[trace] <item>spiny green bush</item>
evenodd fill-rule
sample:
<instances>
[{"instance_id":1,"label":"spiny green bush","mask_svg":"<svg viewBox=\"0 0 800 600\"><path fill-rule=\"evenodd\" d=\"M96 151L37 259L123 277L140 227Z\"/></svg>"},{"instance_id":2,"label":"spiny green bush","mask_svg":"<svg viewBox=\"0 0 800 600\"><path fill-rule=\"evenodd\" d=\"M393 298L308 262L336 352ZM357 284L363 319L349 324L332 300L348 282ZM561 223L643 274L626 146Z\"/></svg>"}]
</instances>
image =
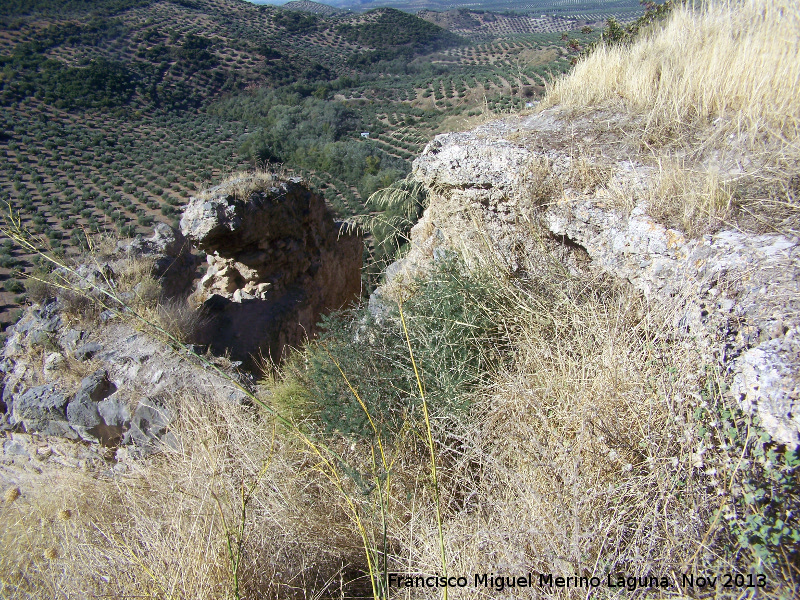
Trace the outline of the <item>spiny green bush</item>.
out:
<instances>
[{"instance_id":1,"label":"spiny green bush","mask_svg":"<svg viewBox=\"0 0 800 600\"><path fill-rule=\"evenodd\" d=\"M800 452L796 449L779 448L770 443L767 435L763 432L750 449L750 461L743 472L742 493L736 500L740 519L732 521L732 529L740 546L747 549L759 560L772 567L782 563L787 555L797 560L800 555L800 526L796 517L800 512L800 492L797 485L797 474L800 463Z\"/></svg>"},{"instance_id":2,"label":"spiny green bush","mask_svg":"<svg viewBox=\"0 0 800 600\"><path fill-rule=\"evenodd\" d=\"M329 431L359 437L373 435L365 409L374 421L381 435L389 437L407 422L418 422L421 401L398 307L383 307L385 313L376 318L367 307L325 318L320 339L305 350L305 369L300 375L318 412L321 423ZM465 394L489 380L490 374L502 363L510 345L497 315L507 309L508 298L498 281L482 274L468 272L462 261L446 256L427 278L415 282L416 292L402 305L408 334L431 414L457 419L468 407ZM342 373L356 389L365 406L361 406L349 387Z\"/></svg>"}]
</instances>

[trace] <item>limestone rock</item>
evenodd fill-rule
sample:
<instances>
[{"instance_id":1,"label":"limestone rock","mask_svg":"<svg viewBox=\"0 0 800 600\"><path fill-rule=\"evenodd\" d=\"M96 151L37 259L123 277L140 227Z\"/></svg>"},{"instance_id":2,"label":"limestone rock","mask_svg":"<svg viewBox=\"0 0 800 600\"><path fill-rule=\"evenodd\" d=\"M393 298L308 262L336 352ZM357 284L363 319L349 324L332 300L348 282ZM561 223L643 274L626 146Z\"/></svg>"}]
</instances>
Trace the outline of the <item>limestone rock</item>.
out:
<instances>
[{"instance_id":1,"label":"limestone rock","mask_svg":"<svg viewBox=\"0 0 800 600\"><path fill-rule=\"evenodd\" d=\"M131 419L130 428L123 439L123 443L136 443L141 446L147 446L152 444L164 435L173 417L169 409L151 400L143 400L138 405Z\"/></svg>"},{"instance_id":2,"label":"limestone rock","mask_svg":"<svg viewBox=\"0 0 800 600\"><path fill-rule=\"evenodd\" d=\"M59 339L60 343L65 349L70 350L75 349L84 336L84 332L70 328L63 331Z\"/></svg>"},{"instance_id":3,"label":"limestone rock","mask_svg":"<svg viewBox=\"0 0 800 600\"><path fill-rule=\"evenodd\" d=\"M98 403L111 394L116 391L116 385L109 380L107 372L103 369L99 369L82 380L79 389L67 406L66 411L67 420L72 428L84 439L90 441L95 441L104 437L109 437L103 426L107 424L102 417L99 411ZM115 433L121 435L121 431Z\"/></svg>"},{"instance_id":4,"label":"limestone rock","mask_svg":"<svg viewBox=\"0 0 800 600\"><path fill-rule=\"evenodd\" d=\"M728 229L694 239L659 223L648 214L647 191L654 183L654 168L632 160L623 146L603 137L610 128L585 121L591 117L566 118L554 110L492 122L468 132L438 135L413 164L412 175L428 189L430 204L420 221L411 230L410 252L386 271L386 283L370 298L370 310L378 317L401 296L405 281L429 268L444 250L458 251L468 262L503 267L508 273L535 272L541 256L556 257L573 276L601 272L629 282L653 303L672 307L673 329L703 346L705 353L734 375L736 398L745 410L758 413L765 428L779 443L800 444L800 418L797 406L800 360L790 333L800 326L800 241L777 234L754 235ZM613 194L632 199L635 206L629 213L614 207ZM577 160L574 155L575 139L589 154ZM740 168L734 163L719 168Z\"/></svg>"},{"instance_id":5,"label":"limestone rock","mask_svg":"<svg viewBox=\"0 0 800 600\"><path fill-rule=\"evenodd\" d=\"M328 311L339 309L358 297L361 287L360 273L362 256L362 244L359 236L344 234L333 220L323 201L294 179L266 181L252 176L243 176L191 198L183 213L181 228L186 238L207 254L208 268L192 297L194 304L203 304L212 321L207 339L199 340L218 352L229 352L234 360L250 361L253 355L263 354L278 361L286 345L297 345L314 332L319 316Z\"/></svg>"},{"instance_id":6,"label":"limestone rock","mask_svg":"<svg viewBox=\"0 0 800 600\"><path fill-rule=\"evenodd\" d=\"M253 385L251 378L235 372L223 362L219 367L230 374L231 381L200 365L161 342L133 328L120 319L96 324L85 334L66 327L56 302L46 312L59 323L52 333L52 343L61 345L60 352L53 352L43 361L40 354L31 351L27 333L32 327L25 327L22 333L15 331L15 325L8 329L9 336L0 352L0 373L2 388L0 431L22 432L78 439L107 446L117 446L122 443L138 444L145 439L150 452L157 450L156 438L165 443L176 443L163 424L155 428L141 423L147 409L140 410L137 426L142 433L124 436L132 426L132 408L137 406L141 398L148 398L149 403L163 408L166 414L175 415L169 404L170 399L177 395L189 396L194 401L243 402L246 396L238 386L248 389ZM80 382L77 390L64 380L68 373L46 368L71 353L84 360L92 359L100 367ZM23 325L41 317L41 308L30 307L21 321ZM75 351L74 346L79 341L87 342ZM48 377L52 377L48 385L38 385Z\"/></svg>"},{"instance_id":7,"label":"limestone rock","mask_svg":"<svg viewBox=\"0 0 800 600\"><path fill-rule=\"evenodd\" d=\"M22 424L27 431L40 431L48 435L64 435L75 438L74 434L68 434L69 428L66 418L65 408L68 400L64 393L58 390L54 384L47 384L30 388L22 394L13 399L11 416L9 420L11 424Z\"/></svg>"},{"instance_id":8,"label":"limestone rock","mask_svg":"<svg viewBox=\"0 0 800 600\"><path fill-rule=\"evenodd\" d=\"M103 348L101 344L95 342L91 342L83 345L76 349L73 354L75 358L81 361L84 361L89 359L102 350Z\"/></svg>"},{"instance_id":9,"label":"limestone rock","mask_svg":"<svg viewBox=\"0 0 800 600\"><path fill-rule=\"evenodd\" d=\"M42 306L36 307L32 310L27 312L23 316L14 326L14 331L17 335L20 341L24 340L26 343L35 345L46 343L61 326L61 320L57 301L51 300Z\"/></svg>"},{"instance_id":10,"label":"limestone rock","mask_svg":"<svg viewBox=\"0 0 800 600\"><path fill-rule=\"evenodd\" d=\"M103 369L99 369L88 376L81 381L80 387L74 399L78 399L84 397L93 402L98 402L108 396L116 390L116 386L108 380L108 373Z\"/></svg>"},{"instance_id":11,"label":"limestone rock","mask_svg":"<svg viewBox=\"0 0 800 600\"><path fill-rule=\"evenodd\" d=\"M739 361L740 369L734 379L733 392L744 408L757 414L761 419L763 427L772 434L774 438L784 443L800 446L800 372L800 329L794 327L783 338L770 340L748 350Z\"/></svg>"},{"instance_id":12,"label":"limestone rock","mask_svg":"<svg viewBox=\"0 0 800 600\"><path fill-rule=\"evenodd\" d=\"M84 395L76 398L67 405L67 419L70 424L82 437L86 438L86 431L100 424L102 420L97 409L96 402L91 401L91 399Z\"/></svg>"},{"instance_id":13,"label":"limestone rock","mask_svg":"<svg viewBox=\"0 0 800 600\"><path fill-rule=\"evenodd\" d=\"M65 363L64 356L58 352L54 352L52 353L48 353L45 358L43 372L45 379L50 380L55 379L58 375L59 369L61 369Z\"/></svg>"},{"instance_id":14,"label":"limestone rock","mask_svg":"<svg viewBox=\"0 0 800 600\"><path fill-rule=\"evenodd\" d=\"M98 402L97 407L98 412L106 425L110 427L126 428L130 425L131 414L126 402L117 397L111 396Z\"/></svg>"}]
</instances>

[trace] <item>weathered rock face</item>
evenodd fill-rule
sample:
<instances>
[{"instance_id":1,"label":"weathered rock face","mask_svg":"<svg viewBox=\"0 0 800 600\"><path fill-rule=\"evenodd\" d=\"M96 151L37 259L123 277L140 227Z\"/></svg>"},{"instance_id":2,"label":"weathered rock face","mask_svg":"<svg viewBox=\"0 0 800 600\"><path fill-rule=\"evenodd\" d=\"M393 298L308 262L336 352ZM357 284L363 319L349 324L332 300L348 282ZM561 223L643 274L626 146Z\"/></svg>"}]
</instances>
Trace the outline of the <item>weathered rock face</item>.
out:
<instances>
[{"instance_id":1,"label":"weathered rock face","mask_svg":"<svg viewBox=\"0 0 800 600\"><path fill-rule=\"evenodd\" d=\"M227 369L230 378L223 377L155 339L116 319L104 323L93 323L90 330L78 329L62 311L58 300L51 300L46 305L29 308L20 321L8 330L8 338L0 353L0 384L2 391L0 431L54 436L115 447L124 445L128 454L143 455L163 445L176 443L170 427L176 415L170 404L176 395L185 394L198 401L219 401L242 402L246 396L238 387L250 388L250 378ZM82 370L90 373L78 381L74 372ZM226 370L224 361L219 364Z\"/></svg>"},{"instance_id":2,"label":"weathered rock face","mask_svg":"<svg viewBox=\"0 0 800 600\"><path fill-rule=\"evenodd\" d=\"M123 256L140 257L146 257L153 260L153 277L159 280L162 295L167 298L173 298L185 296L191 291L197 265L197 257L191 253L191 248L188 242L180 232L163 223L159 223L154 226L154 235L147 239L139 238L120 241L117 245L117 253Z\"/></svg>"},{"instance_id":3,"label":"weathered rock face","mask_svg":"<svg viewBox=\"0 0 800 600\"><path fill-rule=\"evenodd\" d=\"M370 300L370 308L378 314L407 277L423 271L445 248L461 251L467 261L483 260L511 271L535 268L536 256L558 256L573 274L602 271L629 282L653 302L672 307L673 328L701 342L714 362L733 376L733 394L744 410L760 415L763 427L780 443L800 444L800 359L796 337L800 316L800 242L778 234L754 235L728 229L695 239L660 224L648 215L646 197L654 169L637 162L604 139L604 129L544 112L533 116L493 122L470 132L438 135L414 163L413 176L428 188L432 202L412 232L411 252L387 271L387 282ZM628 212L614 208L614 195L624 193L636 206ZM575 139L591 151L577 162L573 156Z\"/></svg>"},{"instance_id":4,"label":"weathered rock face","mask_svg":"<svg viewBox=\"0 0 800 600\"><path fill-rule=\"evenodd\" d=\"M60 437L111 446L126 445L131 455L141 455L173 440L169 427L175 413L168 408L174 394L188 393L194 398L209 396L240 402L245 396L235 388L238 375L231 373L232 381L210 373L155 339L132 328L110 310L103 311L94 322L77 319L75 305L66 310L64 299L52 297L27 309L19 321L8 329L5 344L0 350L0 431ZM152 237L120 241L112 254L95 257L72 270L59 269L62 282L90 297L94 296L113 306L103 291L113 293L123 302L135 302L148 295L147 302L184 297L190 292L198 261L182 234L163 224L158 224ZM132 269L142 280L131 289L119 286L119 277ZM248 386L246 377L237 381ZM75 372L82 372L86 376L76 377Z\"/></svg>"},{"instance_id":5,"label":"weathered rock face","mask_svg":"<svg viewBox=\"0 0 800 600\"><path fill-rule=\"evenodd\" d=\"M207 253L208 269L191 298L198 304L204 304L212 319L207 342L216 351L228 351L235 360L247 361L259 353L278 361L286 345L298 346L306 336L311 335L321 314L341 308L357 298L361 289L362 242L359 236L344 234L334 222L322 199L313 194L295 179L266 182L244 177L206 191L202 196L191 198L181 220L181 231L193 244Z\"/></svg>"}]
</instances>

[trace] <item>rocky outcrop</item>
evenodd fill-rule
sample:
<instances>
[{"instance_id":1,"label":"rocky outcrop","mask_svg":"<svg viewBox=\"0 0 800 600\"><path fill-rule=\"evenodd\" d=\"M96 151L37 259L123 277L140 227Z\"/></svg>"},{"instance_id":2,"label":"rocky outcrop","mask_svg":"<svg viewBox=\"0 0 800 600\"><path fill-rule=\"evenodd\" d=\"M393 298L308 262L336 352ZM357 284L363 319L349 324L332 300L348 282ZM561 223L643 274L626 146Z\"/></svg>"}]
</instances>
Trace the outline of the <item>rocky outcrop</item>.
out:
<instances>
[{"instance_id":1,"label":"rocky outcrop","mask_svg":"<svg viewBox=\"0 0 800 600\"><path fill-rule=\"evenodd\" d=\"M74 267L58 269L53 276L59 287L49 290L50 297L27 309L20 320L7 330L7 337L0 353L0 384L2 388L0 431L58 437L116 447L124 444L135 456L152 451L161 444L175 442L168 428L175 414L169 407L173 394L188 393L199 399L213 389L214 395L240 402L245 396L234 383L248 383L231 372L232 381L207 372L160 341L135 329L120 316L128 311L125 305L155 307L169 299L185 297L191 290L198 259L181 233L163 224L158 224L152 237L120 241L112 253L87 257L87 261ZM109 308L97 314L92 298L102 301Z\"/></svg>"},{"instance_id":2,"label":"rocky outcrop","mask_svg":"<svg viewBox=\"0 0 800 600\"><path fill-rule=\"evenodd\" d=\"M779 234L754 235L730 229L692 239L680 231L666 227L648 215L647 201L653 170L605 139L607 128L579 119L567 120L551 110L531 116L496 121L470 132L438 135L413 164L413 177L427 186L432 200L423 217L412 230L411 252L387 271L387 281L370 300L371 310L378 314L409 277L424 271L445 248L459 251L469 263L479 261L514 272L536 269L537 256L557 256L573 274L601 271L629 282L652 302L671 307L672 328L704 344L711 359L731 375L734 397L745 410L758 414L764 427L779 443L800 444L800 398L797 391L800 360L795 336L800 320L800 243ZM587 150L579 160L574 157L575 139ZM633 210L620 207L618 197L625 197Z\"/></svg>"},{"instance_id":3,"label":"rocky outcrop","mask_svg":"<svg viewBox=\"0 0 800 600\"><path fill-rule=\"evenodd\" d=\"M22 460L40 452L20 442L33 436L63 438L108 447L133 458L179 442L171 430L177 414L174 398L183 395L199 402L244 402L253 386L252 377L234 370L240 364L230 358L247 360L259 352L277 359L285 344L300 344L325 311L339 308L359 296L362 245L359 236L341 235L322 201L293 179L268 185L243 179L213 189L189 204L182 222L186 236L160 224L151 238L121 241L111 255L91 257L85 264L58 270L59 284L72 288L29 308L9 330L0 355L0 430L8 433L2 460ZM205 351L204 340L179 352L153 335L135 329L125 317L131 307L162 308L164 299L184 296L190 291L197 265L186 238L206 252L209 266L192 299L203 306L211 321L197 333L214 349L229 355L226 359L203 358L217 361L217 369L208 369L192 353ZM102 300L109 309L96 314L91 298Z\"/></svg>"},{"instance_id":4,"label":"rocky outcrop","mask_svg":"<svg viewBox=\"0 0 800 600\"><path fill-rule=\"evenodd\" d=\"M162 295L167 298L175 298L185 296L190 293L196 273L197 257L191 253L191 248L188 242L180 232L163 223L157 223L154 227L154 234L149 238L143 238L139 237L131 240L123 240L118 243L116 250L118 255L127 257L146 258L153 261L152 276L158 280L160 284Z\"/></svg>"},{"instance_id":5,"label":"rocky outcrop","mask_svg":"<svg viewBox=\"0 0 800 600\"><path fill-rule=\"evenodd\" d=\"M169 428L176 415L171 406L175 395L188 394L199 402L204 400L242 402L246 397L240 386L251 388L250 379L229 369L227 378L199 364L188 356L179 354L171 347L117 319L92 324L91 328L83 329L61 310L60 301L55 299L42 306L30 308L19 322L8 330L8 338L0 356L0 375L2 379L2 417L0 431L54 436L115 447L126 446L135 454L148 453L162 445L177 443ZM88 372L81 379L75 373Z\"/></svg>"},{"instance_id":6,"label":"rocky outcrop","mask_svg":"<svg viewBox=\"0 0 800 600\"><path fill-rule=\"evenodd\" d=\"M362 241L359 236L346 234L334 222L323 201L294 179L280 181L257 176L243 176L191 198L181 218L181 231L196 247L206 252L208 268L192 297L196 304L202 304L212 320L205 341L217 352L227 352L236 360L248 361L259 354L279 361L285 346L296 346L313 333L320 315L343 307L358 298L361 288Z\"/></svg>"}]
</instances>

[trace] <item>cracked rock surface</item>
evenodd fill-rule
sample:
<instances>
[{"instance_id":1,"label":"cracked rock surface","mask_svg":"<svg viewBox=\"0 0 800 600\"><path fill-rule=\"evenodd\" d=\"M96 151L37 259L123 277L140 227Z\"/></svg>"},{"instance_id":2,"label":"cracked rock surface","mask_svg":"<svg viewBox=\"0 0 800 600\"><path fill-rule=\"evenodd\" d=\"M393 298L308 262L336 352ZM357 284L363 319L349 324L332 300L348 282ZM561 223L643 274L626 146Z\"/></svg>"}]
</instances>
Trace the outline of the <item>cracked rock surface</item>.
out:
<instances>
[{"instance_id":1,"label":"cracked rock surface","mask_svg":"<svg viewBox=\"0 0 800 600\"><path fill-rule=\"evenodd\" d=\"M658 222L648 214L647 191L653 180L653 170L615 141L607 129L584 118L568 119L551 110L528 116L494 121L472 131L438 135L413 164L412 175L428 189L431 201L422 218L412 230L410 253L387 270L387 281L371 298L370 307L377 315L408 278L425 271L445 248L460 252L467 261L501 265L510 273L533 268L544 253L558 257L572 275L602 272L628 282L652 302L672 307L672 327L704 345L733 380L732 395L744 410L760 415L762 425L780 444L800 445L800 400L798 396L798 327L800 323L800 242L777 233L757 235L727 228L695 239ZM613 199L622 196L633 200L632 210L619 209ZM585 150L580 159L575 157L576 142Z\"/></svg>"},{"instance_id":2,"label":"cracked rock surface","mask_svg":"<svg viewBox=\"0 0 800 600\"><path fill-rule=\"evenodd\" d=\"M360 236L345 234L333 220L323 200L294 179L253 182L247 175L208 190L201 195L190 199L181 219L181 231L196 247L206 252L208 268L192 296L194 303L204 305L213 322L208 328L209 338L202 341L218 351L228 351L233 358L246 362L259 353L277 360L286 345L296 346L314 332L320 315L341 308L358 297L361 287L362 242Z\"/></svg>"}]
</instances>

